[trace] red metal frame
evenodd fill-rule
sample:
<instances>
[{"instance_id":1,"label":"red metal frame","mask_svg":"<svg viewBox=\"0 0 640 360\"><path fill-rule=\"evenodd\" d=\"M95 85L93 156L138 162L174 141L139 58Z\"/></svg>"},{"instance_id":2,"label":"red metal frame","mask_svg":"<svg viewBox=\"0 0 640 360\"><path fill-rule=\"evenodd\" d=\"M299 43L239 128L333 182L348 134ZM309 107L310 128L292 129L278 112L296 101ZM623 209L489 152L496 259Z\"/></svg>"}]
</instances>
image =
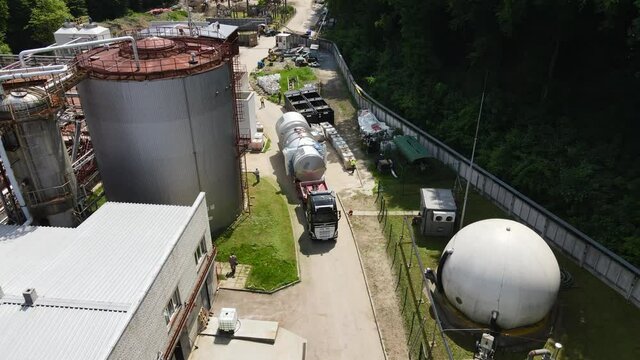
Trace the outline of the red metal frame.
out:
<instances>
[{"instance_id":1,"label":"red metal frame","mask_svg":"<svg viewBox=\"0 0 640 360\"><path fill-rule=\"evenodd\" d=\"M193 308L195 305L198 294L209 272L217 254L217 249L214 245L212 253L208 254L206 259L205 266L202 267L203 270L198 277L196 285L191 293L188 301L183 308L184 310L178 314L179 318L177 322L173 323L178 325L171 328L172 334L170 340L162 356L162 358L166 360L170 359L181 333L184 328Z\"/></svg>"}]
</instances>

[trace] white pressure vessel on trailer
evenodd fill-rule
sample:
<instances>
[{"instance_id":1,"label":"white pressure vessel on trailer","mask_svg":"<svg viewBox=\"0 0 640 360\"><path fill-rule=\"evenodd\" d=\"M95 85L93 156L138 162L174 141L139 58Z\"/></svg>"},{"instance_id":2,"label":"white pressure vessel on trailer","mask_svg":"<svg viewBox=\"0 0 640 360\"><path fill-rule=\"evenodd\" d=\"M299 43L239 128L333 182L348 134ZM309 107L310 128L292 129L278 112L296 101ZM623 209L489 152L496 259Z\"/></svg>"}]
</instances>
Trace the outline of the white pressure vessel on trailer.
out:
<instances>
[{"instance_id":1,"label":"white pressure vessel on trailer","mask_svg":"<svg viewBox=\"0 0 640 360\"><path fill-rule=\"evenodd\" d=\"M285 167L287 174L292 174L297 180L302 181L320 180L324 175L326 168L325 154L326 154L325 146L314 139L310 131L310 127L302 115L296 112L289 112L284 114L276 123L276 129L279 139L279 145L283 153L285 162Z\"/></svg>"}]
</instances>

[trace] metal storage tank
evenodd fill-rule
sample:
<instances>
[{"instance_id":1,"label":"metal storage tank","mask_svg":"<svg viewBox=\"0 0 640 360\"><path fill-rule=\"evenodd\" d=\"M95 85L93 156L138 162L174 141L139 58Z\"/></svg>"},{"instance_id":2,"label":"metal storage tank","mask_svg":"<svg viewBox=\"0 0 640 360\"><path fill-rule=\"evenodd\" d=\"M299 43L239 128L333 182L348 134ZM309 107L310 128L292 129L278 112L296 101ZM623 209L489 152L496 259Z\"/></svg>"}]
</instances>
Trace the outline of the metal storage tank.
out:
<instances>
[{"instance_id":1,"label":"metal storage tank","mask_svg":"<svg viewBox=\"0 0 640 360\"><path fill-rule=\"evenodd\" d=\"M121 43L105 48L98 48L78 56L79 67L87 73L87 78L78 85L78 91L91 135L106 196L111 201L190 205L200 191L204 191L211 204L209 208L210 227L214 231L225 228L233 222L242 209L240 154L237 146L238 126L235 116L235 92L232 57L237 55L237 46L206 38L176 37L169 38L147 37L136 41L139 60L139 70L135 60L135 50L130 43Z\"/></svg>"},{"instance_id":2,"label":"metal storage tank","mask_svg":"<svg viewBox=\"0 0 640 360\"><path fill-rule=\"evenodd\" d=\"M10 166L19 184L11 184L19 187L35 223L41 225L68 227L74 226L76 221L73 211L75 206L77 185L69 157L58 128L56 113L62 104L60 99L48 93L41 87L26 87L13 90L0 96L0 121L2 125L2 140Z\"/></svg>"},{"instance_id":3,"label":"metal storage tank","mask_svg":"<svg viewBox=\"0 0 640 360\"><path fill-rule=\"evenodd\" d=\"M276 128L279 138L279 145L283 153L287 175L292 173L296 180L303 181L318 180L322 179L326 170L326 162L325 158L326 152L323 144L318 143L311 134L309 125L301 114L294 112L289 112L284 114L276 123Z\"/></svg>"},{"instance_id":4,"label":"metal storage tank","mask_svg":"<svg viewBox=\"0 0 640 360\"><path fill-rule=\"evenodd\" d=\"M515 221L503 219L490 219L473 223L460 230L448 243L438 268L438 275L442 289L449 302L473 321L484 324L491 324L492 313L496 312L497 318L495 322L501 329L511 329L533 324L541 320L548 314L555 302L560 284L560 272L555 256L544 240L531 229Z\"/></svg>"}]
</instances>

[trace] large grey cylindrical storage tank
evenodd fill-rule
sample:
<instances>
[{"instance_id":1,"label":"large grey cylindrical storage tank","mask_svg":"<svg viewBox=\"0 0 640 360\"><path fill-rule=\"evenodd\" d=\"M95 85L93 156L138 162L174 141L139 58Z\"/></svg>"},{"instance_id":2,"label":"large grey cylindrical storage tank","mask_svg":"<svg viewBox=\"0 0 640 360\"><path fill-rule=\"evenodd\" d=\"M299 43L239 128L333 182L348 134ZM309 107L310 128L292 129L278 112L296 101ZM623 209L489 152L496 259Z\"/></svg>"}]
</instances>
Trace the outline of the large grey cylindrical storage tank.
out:
<instances>
[{"instance_id":1,"label":"large grey cylindrical storage tank","mask_svg":"<svg viewBox=\"0 0 640 360\"><path fill-rule=\"evenodd\" d=\"M198 43L189 43L195 39L155 39L138 40L139 52L148 60L141 60L141 70L137 76L149 75L141 81L128 81L116 74L108 76L91 72L103 66L98 59L85 63L89 70L89 78L79 83L78 90L96 153L97 160L107 199L113 201L184 205L192 204L199 191L206 192L212 232L223 229L233 222L242 209L239 160L236 149L236 123L234 117L234 106L231 62L218 59L218 63L205 66L210 59L201 57L201 52L194 50ZM164 61L162 68L166 71L172 60L178 68L166 73L157 73L157 61ZM188 43L189 53L181 52L180 41ZM97 49L93 59L111 54ZM191 52L197 55L194 64L187 65L187 61L192 62ZM202 49L211 49L216 44L205 44ZM158 58L167 48L166 58ZM144 54L149 48L155 51ZM154 50L154 41L159 44Z\"/></svg>"}]
</instances>

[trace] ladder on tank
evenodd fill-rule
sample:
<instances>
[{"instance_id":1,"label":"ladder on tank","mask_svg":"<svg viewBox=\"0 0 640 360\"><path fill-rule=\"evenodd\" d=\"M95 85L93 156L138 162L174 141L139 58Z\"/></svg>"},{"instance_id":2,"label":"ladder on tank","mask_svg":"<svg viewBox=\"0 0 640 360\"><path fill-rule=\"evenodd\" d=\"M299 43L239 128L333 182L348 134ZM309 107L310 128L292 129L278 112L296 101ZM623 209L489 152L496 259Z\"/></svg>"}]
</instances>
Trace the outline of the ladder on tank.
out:
<instances>
[{"instance_id":1,"label":"ladder on tank","mask_svg":"<svg viewBox=\"0 0 640 360\"><path fill-rule=\"evenodd\" d=\"M238 92L242 85L242 79L247 73L246 67L239 62L239 56L234 56L232 60L233 71L232 74L232 93L234 104L235 102L234 111L236 152L240 172L241 182L241 194L243 207L244 211L250 212L250 202L248 178L246 160L246 154L251 138L245 139L240 136L239 125L240 119L244 118L243 107L242 101L238 97Z\"/></svg>"}]
</instances>

